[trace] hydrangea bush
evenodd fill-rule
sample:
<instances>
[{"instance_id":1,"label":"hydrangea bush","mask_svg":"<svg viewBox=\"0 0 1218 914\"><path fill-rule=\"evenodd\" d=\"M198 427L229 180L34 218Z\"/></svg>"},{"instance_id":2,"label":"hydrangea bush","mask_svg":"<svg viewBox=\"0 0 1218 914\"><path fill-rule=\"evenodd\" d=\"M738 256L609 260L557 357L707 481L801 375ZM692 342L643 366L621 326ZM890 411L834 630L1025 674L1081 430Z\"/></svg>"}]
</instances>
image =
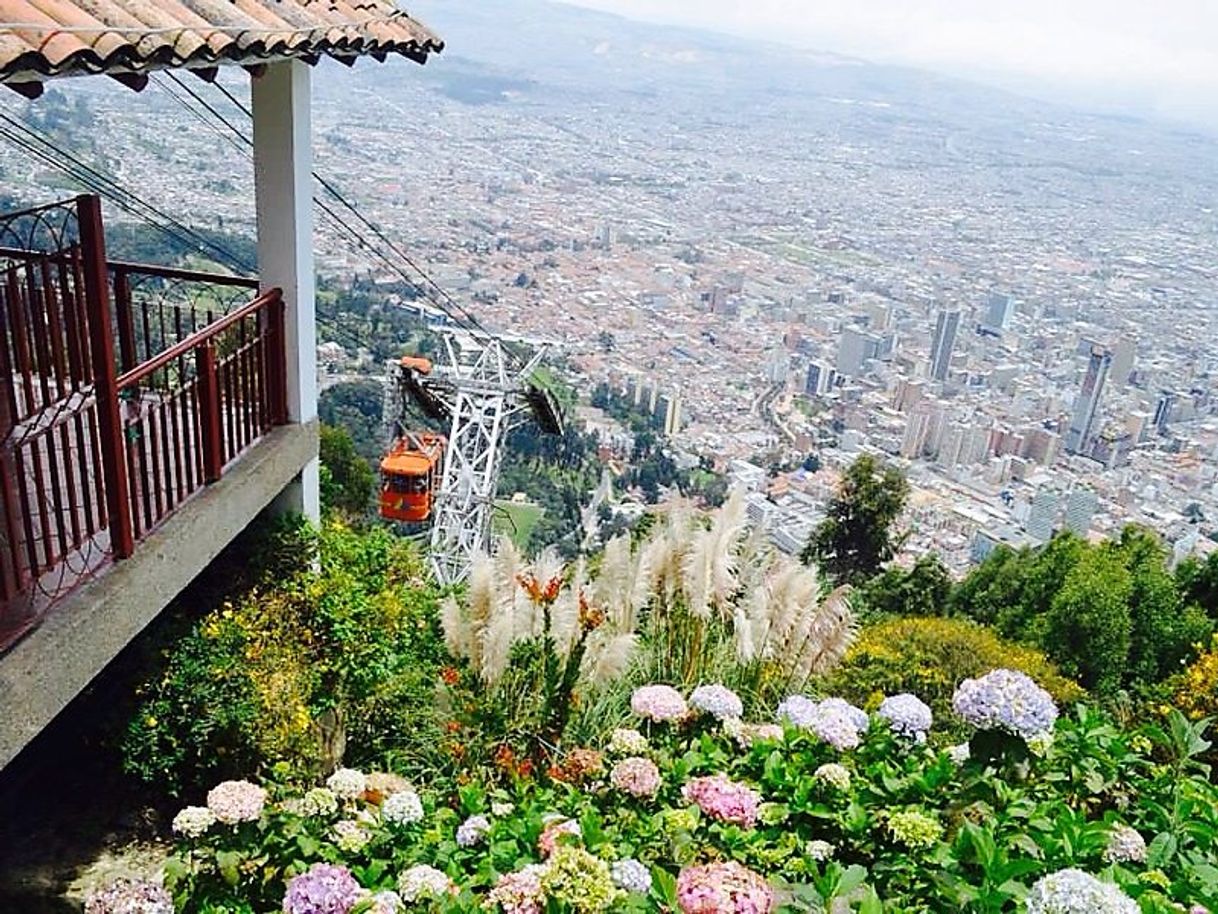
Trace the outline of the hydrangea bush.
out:
<instances>
[{"instance_id":1,"label":"hydrangea bush","mask_svg":"<svg viewBox=\"0 0 1218 914\"><path fill-rule=\"evenodd\" d=\"M605 769L580 781L520 782L513 791L468 784L452 793L418 780L412 787L375 773L340 770L322 787L294 790L234 781L212 790L206 807L186 807L174 820L179 850L164 872L177 911L189 914L387 914L401 910L493 914L637 914L766 914L771 911L1014 912L1034 914L1202 914L1218 910L1218 791L1198 761L1208 748L1203 725L1174 714L1167 728L1125 731L1101 715L1081 708L1062 719L1032 681L998 671L961 684L957 711L967 724L1039 746L1017 758L982 757L925 741L930 711L912 694L877 701L876 726L862 710L840 699L790 696L776 712L781 728L714 714L727 704L662 688L635 694L651 736L620 730L608 742ZM156 914L167 914L165 888L121 886L91 902L90 914L126 912L113 900L144 893ZM580 746L563 755L584 761L600 754Z\"/></svg>"}]
</instances>

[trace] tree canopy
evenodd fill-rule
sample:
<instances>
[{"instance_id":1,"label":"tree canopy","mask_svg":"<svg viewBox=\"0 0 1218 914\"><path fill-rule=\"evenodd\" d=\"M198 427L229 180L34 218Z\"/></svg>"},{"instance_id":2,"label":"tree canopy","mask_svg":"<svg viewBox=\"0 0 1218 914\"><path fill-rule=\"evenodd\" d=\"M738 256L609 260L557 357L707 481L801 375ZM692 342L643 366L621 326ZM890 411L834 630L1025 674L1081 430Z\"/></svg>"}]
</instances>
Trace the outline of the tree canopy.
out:
<instances>
[{"instance_id":1,"label":"tree canopy","mask_svg":"<svg viewBox=\"0 0 1218 914\"><path fill-rule=\"evenodd\" d=\"M900 471L879 461L873 456L864 454L855 460L844 474L837 493L828 506L826 517L814 531L802 555L803 561L808 564L816 563L827 576L837 584L861 584L878 574L895 553L900 542L893 535L893 524L905 506L908 495L908 483Z\"/></svg>"}]
</instances>

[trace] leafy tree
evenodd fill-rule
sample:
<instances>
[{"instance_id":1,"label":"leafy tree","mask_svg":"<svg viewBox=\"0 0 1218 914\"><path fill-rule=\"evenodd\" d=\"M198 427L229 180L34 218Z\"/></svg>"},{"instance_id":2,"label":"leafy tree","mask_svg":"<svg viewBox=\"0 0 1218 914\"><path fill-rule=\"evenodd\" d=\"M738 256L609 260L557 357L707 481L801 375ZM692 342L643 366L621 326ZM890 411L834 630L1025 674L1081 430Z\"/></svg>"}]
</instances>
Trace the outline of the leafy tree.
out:
<instances>
[{"instance_id":1,"label":"leafy tree","mask_svg":"<svg viewBox=\"0 0 1218 914\"><path fill-rule=\"evenodd\" d=\"M810 564L816 562L824 573L836 583L860 584L879 572L884 564L891 559L899 545L892 532L892 526L904 507L908 496L908 483L899 470L882 464L870 455L861 455L845 472L837 494L830 502L825 520L816 528L802 555L803 562Z\"/></svg>"},{"instance_id":2,"label":"leafy tree","mask_svg":"<svg viewBox=\"0 0 1218 914\"><path fill-rule=\"evenodd\" d=\"M338 383L325 390L319 398L319 415L322 422L335 427L341 427L350 435L357 453L369 461L379 460L385 446L382 427L383 387L379 381L370 379Z\"/></svg>"},{"instance_id":3,"label":"leafy tree","mask_svg":"<svg viewBox=\"0 0 1218 914\"><path fill-rule=\"evenodd\" d=\"M321 501L324 509L336 509L357 516L367 513L375 488L375 476L367 461L357 453L350 435L344 429L322 424L320 432L321 486Z\"/></svg>"},{"instance_id":4,"label":"leafy tree","mask_svg":"<svg viewBox=\"0 0 1218 914\"><path fill-rule=\"evenodd\" d=\"M1004 637L1020 640L1038 641L1039 620L1048 610L1054 597L1061 589L1067 576L1079 561L1087 546L1081 539L1068 532L1059 534L1042 548L1015 551L1002 546L996 549L955 588L950 599L950 613L966 616L978 622L995 626Z\"/></svg>"},{"instance_id":5,"label":"leafy tree","mask_svg":"<svg viewBox=\"0 0 1218 914\"><path fill-rule=\"evenodd\" d=\"M863 586L861 603L869 612L883 616L946 616L952 589L951 576L936 553L919 558L911 569L890 567Z\"/></svg>"},{"instance_id":6,"label":"leafy tree","mask_svg":"<svg viewBox=\"0 0 1218 914\"><path fill-rule=\"evenodd\" d=\"M1176 570L1175 578L1185 602L1201 607L1211 619L1218 621L1218 552L1213 552L1204 560L1191 557L1180 563Z\"/></svg>"},{"instance_id":7,"label":"leafy tree","mask_svg":"<svg viewBox=\"0 0 1218 914\"><path fill-rule=\"evenodd\" d=\"M1213 627L1202 610L1195 606L1186 607L1176 582L1166 566L1167 554L1158 537L1151 530L1131 525L1122 531L1117 548L1131 576L1132 590L1130 601L1132 639L1128 670L1130 680L1136 682L1156 682L1178 671L1189 658L1195 645L1207 640Z\"/></svg>"},{"instance_id":8,"label":"leafy tree","mask_svg":"<svg viewBox=\"0 0 1218 914\"><path fill-rule=\"evenodd\" d=\"M1037 644L1061 661L1069 673L1082 675L1078 666L1072 668L1062 657L1072 653L1080 665L1088 663L1088 636L1063 629L1066 602L1078 600L1083 581L1098 566L1119 566L1122 600L1102 591L1111 581L1098 579L1085 584L1091 593L1083 607L1083 626L1107 624L1094 620L1107 613L1117 632L1128 629L1128 646L1119 666L1109 666L1120 688L1156 683L1180 669L1193 653L1195 644L1205 641L1214 626L1199 607L1189 605L1189 592L1181 580L1200 585L1198 568L1182 570L1175 577L1166 569L1167 553L1156 536L1146 529L1130 526L1116 540L1095 547L1068 533L1060 534L1039 550L997 549L952 591L949 611L995 627L1003 636ZM1097 649L1105 650L1102 637Z\"/></svg>"},{"instance_id":9,"label":"leafy tree","mask_svg":"<svg viewBox=\"0 0 1218 914\"><path fill-rule=\"evenodd\" d=\"M1133 590L1132 576L1124 565L1119 550L1107 545L1086 551L1078 563L1067 576L1061 589L1054 598L1045 620L1044 648L1067 675L1076 679L1086 688L1101 694L1112 694L1122 685L1128 666L1132 640L1132 624L1129 605Z\"/></svg>"}]
</instances>

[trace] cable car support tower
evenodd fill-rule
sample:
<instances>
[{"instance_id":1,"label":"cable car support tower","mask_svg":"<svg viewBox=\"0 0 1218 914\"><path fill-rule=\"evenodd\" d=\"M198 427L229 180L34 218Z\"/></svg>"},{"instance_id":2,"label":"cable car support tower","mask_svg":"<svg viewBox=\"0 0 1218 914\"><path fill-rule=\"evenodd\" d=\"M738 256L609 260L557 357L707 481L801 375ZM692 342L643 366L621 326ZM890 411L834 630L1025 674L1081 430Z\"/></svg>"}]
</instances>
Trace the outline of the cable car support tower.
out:
<instances>
[{"instance_id":1,"label":"cable car support tower","mask_svg":"<svg viewBox=\"0 0 1218 914\"><path fill-rule=\"evenodd\" d=\"M442 476L433 511L429 558L437 581L444 587L465 581L475 554L490 552L491 524L505 439L509 431L531 416L544 434L562 434L562 418L552 394L531 379L545 352L538 347L521 367L499 339L484 333L447 329L442 332L443 356L432 364L423 359L409 357L390 363L385 418L402 428L408 403L413 403L428 417L449 426Z\"/></svg>"}]
</instances>

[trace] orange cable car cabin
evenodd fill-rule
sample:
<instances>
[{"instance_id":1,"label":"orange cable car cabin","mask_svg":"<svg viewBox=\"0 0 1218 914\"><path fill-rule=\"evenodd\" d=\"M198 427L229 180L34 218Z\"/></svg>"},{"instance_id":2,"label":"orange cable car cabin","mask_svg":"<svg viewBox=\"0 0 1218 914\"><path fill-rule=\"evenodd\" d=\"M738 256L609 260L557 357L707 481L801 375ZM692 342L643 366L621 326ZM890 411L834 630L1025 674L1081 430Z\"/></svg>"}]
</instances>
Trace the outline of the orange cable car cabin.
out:
<instances>
[{"instance_id":1,"label":"orange cable car cabin","mask_svg":"<svg viewBox=\"0 0 1218 914\"><path fill-rule=\"evenodd\" d=\"M406 434L396 440L388 453L381 461L380 515L384 518L404 522L422 522L429 519L442 474L442 461L446 438L440 434L424 432Z\"/></svg>"}]
</instances>

